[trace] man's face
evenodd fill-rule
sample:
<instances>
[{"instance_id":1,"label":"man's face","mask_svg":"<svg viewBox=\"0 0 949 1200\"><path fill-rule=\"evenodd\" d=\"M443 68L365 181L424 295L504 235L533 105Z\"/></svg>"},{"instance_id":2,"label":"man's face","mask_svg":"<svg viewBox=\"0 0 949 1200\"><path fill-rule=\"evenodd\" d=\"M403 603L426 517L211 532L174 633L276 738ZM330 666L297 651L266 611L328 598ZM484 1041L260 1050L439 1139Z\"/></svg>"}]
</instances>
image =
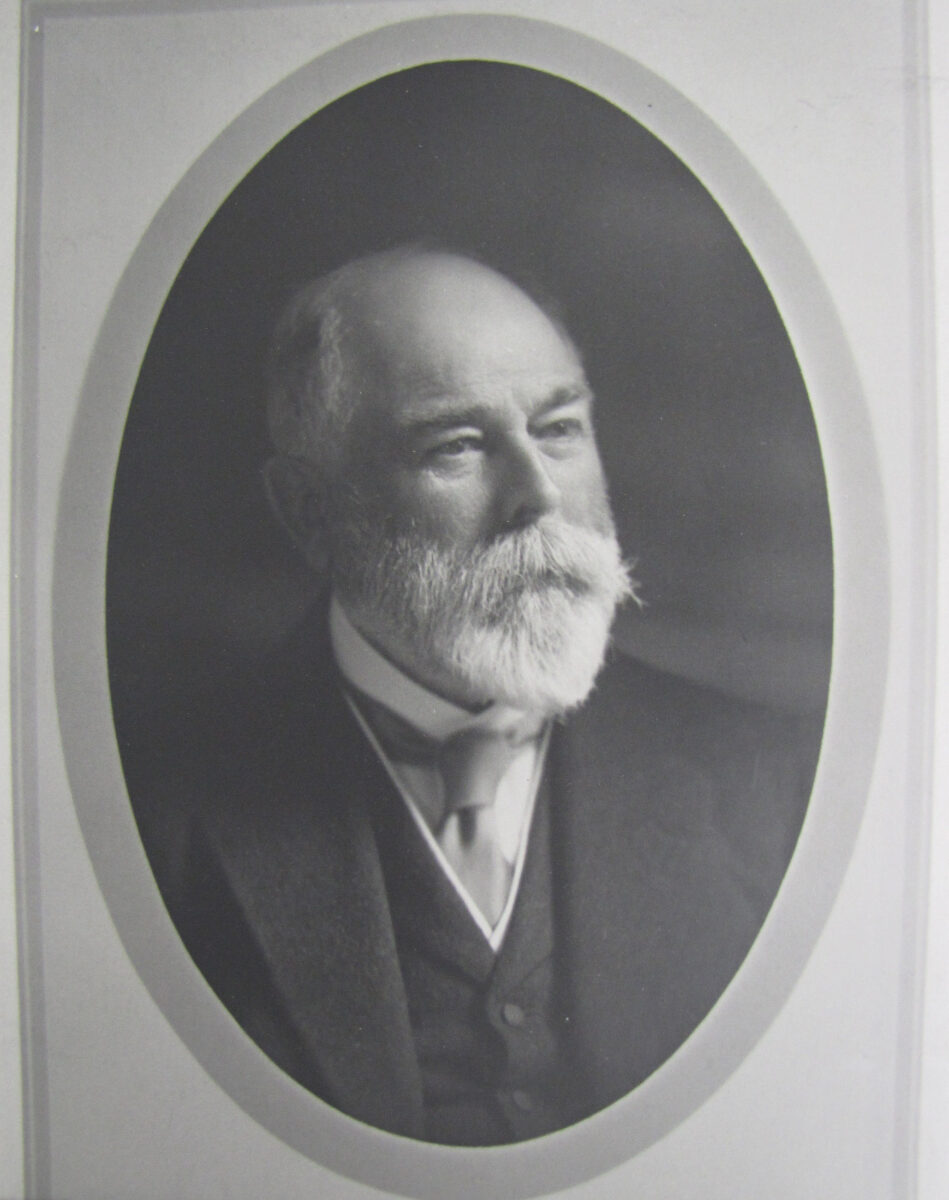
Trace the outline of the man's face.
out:
<instances>
[{"instance_id":1,"label":"man's face","mask_svg":"<svg viewBox=\"0 0 949 1200\"><path fill-rule=\"evenodd\" d=\"M472 262L446 256L429 256L395 267L368 296L361 314L363 355L374 388L362 407L350 441L354 481L365 498L402 529L410 528L443 546L469 549L555 513L574 525L605 531L611 527L602 470L591 423L592 398L575 350L530 299L503 278Z\"/></svg>"},{"instance_id":2,"label":"man's face","mask_svg":"<svg viewBox=\"0 0 949 1200\"><path fill-rule=\"evenodd\" d=\"M337 496L332 548L336 589L365 635L420 682L469 707L499 699L524 707L560 713L586 697L601 663L615 606L630 589L613 530L591 419L592 400L576 352L535 304L504 278L465 259L429 255L391 268L377 282L358 311L359 358L366 394L351 428L345 460L345 489Z\"/></svg>"}]
</instances>

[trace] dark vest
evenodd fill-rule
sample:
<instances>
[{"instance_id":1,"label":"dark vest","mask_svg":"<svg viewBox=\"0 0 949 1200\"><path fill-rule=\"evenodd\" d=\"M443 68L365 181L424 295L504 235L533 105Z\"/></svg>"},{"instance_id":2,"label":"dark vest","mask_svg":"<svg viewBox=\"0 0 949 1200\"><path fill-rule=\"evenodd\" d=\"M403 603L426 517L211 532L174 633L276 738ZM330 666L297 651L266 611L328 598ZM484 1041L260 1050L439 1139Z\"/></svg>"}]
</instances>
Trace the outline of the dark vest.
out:
<instances>
[{"instance_id":1,"label":"dark vest","mask_svg":"<svg viewBox=\"0 0 949 1200\"><path fill-rule=\"evenodd\" d=\"M375 825L423 1087L427 1140L454 1145L492 1145L539 1136L578 1120L589 1111L587 1097L577 1093L579 1073L571 1068L569 1026L560 1013L555 916L553 907L547 787L542 785L537 801L520 888L504 942L496 956L422 838L403 803L392 803L376 813Z\"/></svg>"}]
</instances>

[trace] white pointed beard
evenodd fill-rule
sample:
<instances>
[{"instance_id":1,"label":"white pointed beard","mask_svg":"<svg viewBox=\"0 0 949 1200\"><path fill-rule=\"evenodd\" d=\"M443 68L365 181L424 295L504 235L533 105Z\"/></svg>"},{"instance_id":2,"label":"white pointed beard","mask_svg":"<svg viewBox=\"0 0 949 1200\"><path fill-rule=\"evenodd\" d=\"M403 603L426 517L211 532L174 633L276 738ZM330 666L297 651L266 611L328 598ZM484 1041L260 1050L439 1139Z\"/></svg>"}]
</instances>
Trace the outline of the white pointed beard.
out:
<instances>
[{"instance_id":1,"label":"white pointed beard","mask_svg":"<svg viewBox=\"0 0 949 1200\"><path fill-rule=\"evenodd\" d=\"M353 619L384 647L394 641L415 662L436 668L440 676L457 682L466 695L553 715L563 713L585 701L602 666L617 605L635 591L612 528L605 532L572 525L559 518L545 518L538 524L503 535L469 552L443 547L412 531L389 535L377 524L347 522L344 562L337 561L337 580Z\"/></svg>"}]
</instances>

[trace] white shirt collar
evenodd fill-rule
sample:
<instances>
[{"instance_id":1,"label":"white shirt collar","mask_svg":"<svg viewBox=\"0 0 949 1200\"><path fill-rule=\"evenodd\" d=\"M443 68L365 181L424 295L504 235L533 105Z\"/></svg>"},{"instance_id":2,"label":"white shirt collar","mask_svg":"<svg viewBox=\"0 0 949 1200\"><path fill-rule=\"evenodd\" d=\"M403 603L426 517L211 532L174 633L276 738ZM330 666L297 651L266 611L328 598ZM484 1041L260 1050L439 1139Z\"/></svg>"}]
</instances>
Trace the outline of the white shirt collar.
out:
<instances>
[{"instance_id":1,"label":"white shirt collar","mask_svg":"<svg viewBox=\"0 0 949 1200\"><path fill-rule=\"evenodd\" d=\"M473 713L437 695L412 679L374 648L355 627L336 596L330 600L329 626L332 649L339 669L352 686L397 714L429 737L440 741L466 728L502 728L524 716L522 712L507 705L493 704L477 713Z\"/></svg>"}]
</instances>

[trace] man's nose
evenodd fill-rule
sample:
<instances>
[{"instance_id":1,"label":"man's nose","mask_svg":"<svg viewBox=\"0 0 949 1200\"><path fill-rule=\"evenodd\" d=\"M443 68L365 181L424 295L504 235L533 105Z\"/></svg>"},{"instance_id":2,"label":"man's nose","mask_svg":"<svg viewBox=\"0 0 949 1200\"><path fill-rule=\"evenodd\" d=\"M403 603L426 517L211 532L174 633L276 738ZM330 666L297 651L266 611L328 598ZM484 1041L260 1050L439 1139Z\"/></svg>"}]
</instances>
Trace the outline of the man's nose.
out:
<instances>
[{"instance_id":1,"label":"man's nose","mask_svg":"<svg viewBox=\"0 0 949 1200\"><path fill-rule=\"evenodd\" d=\"M519 442L508 447L504 457L503 473L500 482L499 497L503 527L509 529L518 528L530 525L559 506L561 498L560 490L550 474L549 465L540 449L530 442Z\"/></svg>"}]
</instances>

